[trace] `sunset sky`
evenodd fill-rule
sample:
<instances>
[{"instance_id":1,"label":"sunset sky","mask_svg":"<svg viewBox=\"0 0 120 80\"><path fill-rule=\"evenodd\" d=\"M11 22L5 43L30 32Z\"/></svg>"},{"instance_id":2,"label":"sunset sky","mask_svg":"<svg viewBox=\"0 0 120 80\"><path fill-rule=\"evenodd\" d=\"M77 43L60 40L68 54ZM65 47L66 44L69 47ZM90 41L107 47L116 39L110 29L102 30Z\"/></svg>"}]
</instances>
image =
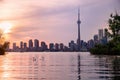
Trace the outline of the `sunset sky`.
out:
<instances>
[{"instance_id":1,"label":"sunset sky","mask_svg":"<svg viewBox=\"0 0 120 80\"><path fill-rule=\"evenodd\" d=\"M41 41L44 41L48 43L52 42L56 43L56 42L60 43L61 42L67 45L69 41L73 40L76 41L77 37L77 19L78 9L80 6L81 22L81 39L82 39L86 41L92 38L94 34L97 34L99 29L107 27L107 21L111 13L113 13L116 11L120 12L120 0L103 0L105 1L99 0L0 0L0 25L3 25L7 28L3 28L6 38L6 39L12 43L12 42L27 41L30 39L37 39Z\"/></svg>"}]
</instances>

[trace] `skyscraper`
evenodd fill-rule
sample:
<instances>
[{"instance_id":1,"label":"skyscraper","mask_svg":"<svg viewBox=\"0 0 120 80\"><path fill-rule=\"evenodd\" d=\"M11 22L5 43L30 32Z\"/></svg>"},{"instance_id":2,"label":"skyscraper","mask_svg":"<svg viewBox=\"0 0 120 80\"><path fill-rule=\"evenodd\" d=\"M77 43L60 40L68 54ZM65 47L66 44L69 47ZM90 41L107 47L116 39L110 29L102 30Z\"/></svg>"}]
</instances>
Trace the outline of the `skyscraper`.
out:
<instances>
[{"instance_id":1,"label":"skyscraper","mask_svg":"<svg viewBox=\"0 0 120 80\"><path fill-rule=\"evenodd\" d=\"M50 43L49 45L49 49L50 51L54 51L54 43Z\"/></svg>"},{"instance_id":2,"label":"skyscraper","mask_svg":"<svg viewBox=\"0 0 120 80\"><path fill-rule=\"evenodd\" d=\"M23 49L23 42L21 40L20 45L20 49Z\"/></svg>"},{"instance_id":3,"label":"skyscraper","mask_svg":"<svg viewBox=\"0 0 120 80\"><path fill-rule=\"evenodd\" d=\"M98 32L99 36L99 40L103 39L103 29L99 29L99 34Z\"/></svg>"},{"instance_id":4,"label":"skyscraper","mask_svg":"<svg viewBox=\"0 0 120 80\"><path fill-rule=\"evenodd\" d=\"M31 38L29 41L29 49L32 49L33 47L33 42Z\"/></svg>"},{"instance_id":5,"label":"skyscraper","mask_svg":"<svg viewBox=\"0 0 120 80\"><path fill-rule=\"evenodd\" d=\"M13 43L13 50L15 50L17 48L16 43Z\"/></svg>"},{"instance_id":6,"label":"skyscraper","mask_svg":"<svg viewBox=\"0 0 120 80\"><path fill-rule=\"evenodd\" d=\"M80 16L80 9L78 9L78 22L77 20L78 28L78 38L77 43L78 47L78 51L80 51L81 45L80 40L81 42L80 35L80 23L81 25Z\"/></svg>"},{"instance_id":7,"label":"skyscraper","mask_svg":"<svg viewBox=\"0 0 120 80\"><path fill-rule=\"evenodd\" d=\"M24 45L24 49L27 49L27 43L25 41Z\"/></svg>"},{"instance_id":8,"label":"skyscraper","mask_svg":"<svg viewBox=\"0 0 120 80\"><path fill-rule=\"evenodd\" d=\"M62 43L60 43L60 50L63 51L64 49L64 44Z\"/></svg>"},{"instance_id":9,"label":"skyscraper","mask_svg":"<svg viewBox=\"0 0 120 80\"><path fill-rule=\"evenodd\" d=\"M75 44L73 40L72 40L69 44L70 51L75 51Z\"/></svg>"},{"instance_id":10,"label":"skyscraper","mask_svg":"<svg viewBox=\"0 0 120 80\"><path fill-rule=\"evenodd\" d=\"M44 51L48 49L47 46L47 45L43 40L41 43L41 47L42 51Z\"/></svg>"},{"instance_id":11,"label":"skyscraper","mask_svg":"<svg viewBox=\"0 0 120 80\"><path fill-rule=\"evenodd\" d=\"M59 44L57 43L56 42L54 46L55 50L55 51L59 51Z\"/></svg>"},{"instance_id":12,"label":"skyscraper","mask_svg":"<svg viewBox=\"0 0 120 80\"><path fill-rule=\"evenodd\" d=\"M34 41L34 45L35 49L39 48L39 40L35 39Z\"/></svg>"},{"instance_id":13,"label":"skyscraper","mask_svg":"<svg viewBox=\"0 0 120 80\"><path fill-rule=\"evenodd\" d=\"M98 37L97 33L96 35L94 35L93 39L94 37L94 43L97 44L99 43Z\"/></svg>"}]
</instances>

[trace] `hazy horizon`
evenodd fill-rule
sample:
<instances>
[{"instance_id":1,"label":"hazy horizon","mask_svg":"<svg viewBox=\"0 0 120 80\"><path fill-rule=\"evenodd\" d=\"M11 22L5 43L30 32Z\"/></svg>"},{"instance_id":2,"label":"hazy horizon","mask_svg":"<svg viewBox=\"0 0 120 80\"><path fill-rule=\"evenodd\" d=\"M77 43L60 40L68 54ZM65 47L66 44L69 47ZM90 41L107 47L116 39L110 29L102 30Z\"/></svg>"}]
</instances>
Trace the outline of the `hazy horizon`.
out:
<instances>
[{"instance_id":1,"label":"hazy horizon","mask_svg":"<svg viewBox=\"0 0 120 80\"><path fill-rule=\"evenodd\" d=\"M52 42L57 43L63 43L66 45L72 40L76 41L77 37L77 20L78 8L80 7L81 26L81 39L86 41L94 37L93 36L93 35L98 33L98 29L104 28L107 27L107 22L111 13L115 13L116 10L119 14L120 12L120 8L119 3L120 5L120 0L104 0L106 1L94 0L89 1L87 0L50 0L52 1L44 0L0 0L0 24L4 23L2 22L6 22L8 23L7 26L11 25L10 26L8 29L7 27L3 30L7 30L3 32L5 32L6 40L8 40L11 42L15 42L26 41L26 42L30 39L37 39L41 41L44 41L48 43Z\"/></svg>"}]
</instances>

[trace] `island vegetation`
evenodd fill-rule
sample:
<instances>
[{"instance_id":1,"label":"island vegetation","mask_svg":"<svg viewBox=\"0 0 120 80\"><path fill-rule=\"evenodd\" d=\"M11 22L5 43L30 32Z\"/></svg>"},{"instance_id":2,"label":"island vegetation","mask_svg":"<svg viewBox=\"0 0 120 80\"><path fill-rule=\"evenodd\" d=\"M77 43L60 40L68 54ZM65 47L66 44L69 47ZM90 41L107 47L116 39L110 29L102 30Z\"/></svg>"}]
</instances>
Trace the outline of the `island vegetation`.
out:
<instances>
[{"instance_id":1,"label":"island vegetation","mask_svg":"<svg viewBox=\"0 0 120 80\"><path fill-rule=\"evenodd\" d=\"M5 38L4 38L2 30L0 30L0 55L4 55L7 47L9 46L9 42L5 41Z\"/></svg>"},{"instance_id":2,"label":"island vegetation","mask_svg":"<svg viewBox=\"0 0 120 80\"><path fill-rule=\"evenodd\" d=\"M107 38L110 39L107 44L99 44L95 45L91 50L90 48L90 53L92 54L107 55L120 55L120 16L118 14L117 12L115 15L111 14L110 17L109 21L108 19L109 28L107 29L106 27L105 32Z\"/></svg>"}]
</instances>

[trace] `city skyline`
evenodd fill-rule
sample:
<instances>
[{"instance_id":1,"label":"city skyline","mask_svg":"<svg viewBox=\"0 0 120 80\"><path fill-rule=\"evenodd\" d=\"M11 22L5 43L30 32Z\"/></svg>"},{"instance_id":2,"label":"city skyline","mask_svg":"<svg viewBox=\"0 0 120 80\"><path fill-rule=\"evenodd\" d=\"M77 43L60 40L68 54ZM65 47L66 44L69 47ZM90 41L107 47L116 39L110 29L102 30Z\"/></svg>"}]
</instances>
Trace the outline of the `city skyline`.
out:
<instances>
[{"instance_id":1,"label":"city skyline","mask_svg":"<svg viewBox=\"0 0 120 80\"><path fill-rule=\"evenodd\" d=\"M7 51L14 52L32 52L30 51L34 52L32 51L39 52L48 51L46 52L50 51L55 52L63 51L61 52L65 51L63 52L72 51L89 51L89 49L93 48L95 45L100 44L107 44L109 40L109 39L106 34L104 29L99 29L98 32L98 34L94 34L94 35L91 39L86 42L83 40L77 39L81 41L80 42L71 40L71 41L68 42L68 45L65 45L65 44L61 42L62 43L57 43L53 42L49 43L45 44L47 43L45 41L41 41L37 39L30 39L30 40L26 42L21 40L19 43L19 45L15 44L17 43L15 41L12 45L14 46L10 47L10 45L7 49ZM80 31L79 27L80 27L78 23L78 37L80 37L79 34L79 29ZM78 20L79 22L79 17ZM79 13L78 14L79 16Z\"/></svg>"},{"instance_id":2,"label":"city skyline","mask_svg":"<svg viewBox=\"0 0 120 80\"><path fill-rule=\"evenodd\" d=\"M62 0L53 0L50 2L46 0L42 1L38 1L30 0L32 1L26 0L22 1L14 0L3 0L1 1L0 2L0 10L1 8L0 14L1 12L0 20L0 24L2 24L2 26L7 26L10 28L3 28L4 31L6 36L6 40L10 40L12 42L19 42L22 40L27 42L30 39L39 39L40 41L44 41L50 43L50 42L61 43L61 42L67 45L70 40L72 40L76 41L77 39L77 23L76 25L78 9L80 6L81 14L81 22L82 20L81 29L81 39L87 41L92 38L93 35L96 34L98 29L105 28L107 25L107 21L109 18L110 14L115 12L116 9L119 13L119 5L120 1L118 0L107 0L103 2L98 0L86 1L88 0L73 0L75 1L69 0L64 1Z\"/></svg>"}]
</instances>

